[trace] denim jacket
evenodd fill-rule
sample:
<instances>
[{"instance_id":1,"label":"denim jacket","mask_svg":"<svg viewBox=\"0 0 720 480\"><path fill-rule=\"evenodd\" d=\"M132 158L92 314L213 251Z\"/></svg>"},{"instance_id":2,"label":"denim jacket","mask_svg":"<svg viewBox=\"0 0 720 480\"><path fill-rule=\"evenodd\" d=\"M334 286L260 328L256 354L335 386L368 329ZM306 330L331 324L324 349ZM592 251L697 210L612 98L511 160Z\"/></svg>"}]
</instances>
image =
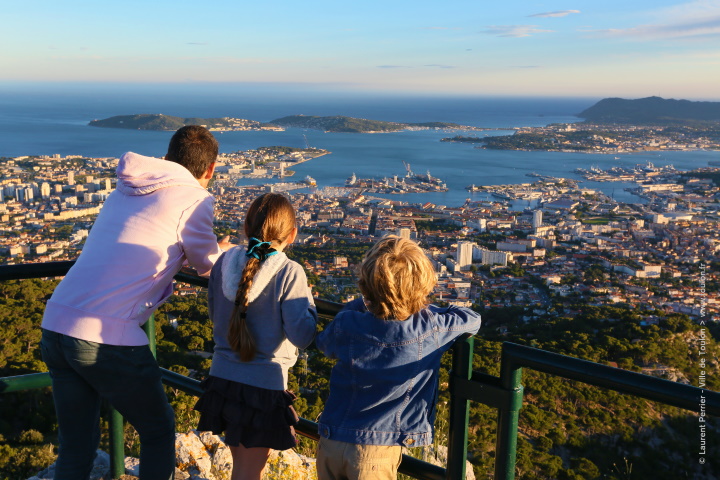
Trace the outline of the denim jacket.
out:
<instances>
[{"instance_id":1,"label":"denim jacket","mask_svg":"<svg viewBox=\"0 0 720 480\"><path fill-rule=\"evenodd\" d=\"M316 339L316 346L330 358L338 359L330 377L330 393L319 421L319 432L322 437L349 443L368 445L402 445L411 447L431 444L436 408L440 359L443 353L449 349L456 338L465 333L477 333L481 322L480 315L468 309L453 307L443 308L431 305L403 321L378 319L366 310L360 299L348 304Z\"/></svg>"}]
</instances>

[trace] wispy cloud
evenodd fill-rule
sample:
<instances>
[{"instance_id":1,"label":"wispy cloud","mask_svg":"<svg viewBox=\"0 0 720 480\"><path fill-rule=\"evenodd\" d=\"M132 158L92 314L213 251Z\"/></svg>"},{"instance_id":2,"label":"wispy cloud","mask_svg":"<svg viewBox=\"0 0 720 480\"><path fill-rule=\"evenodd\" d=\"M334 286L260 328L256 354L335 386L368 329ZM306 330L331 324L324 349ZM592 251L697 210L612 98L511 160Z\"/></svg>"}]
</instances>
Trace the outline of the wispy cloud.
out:
<instances>
[{"instance_id":1,"label":"wispy cloud","mask_svg":"<svg viewBox=\"0 0 720 480\"><path fill-rule=\"evenodd\" d=\"M596 30L592 32L596 35L613 38L624 38L643 41L654 40L702 40L720 36L720 0L692 0L671 6L661 8L648 12L647 16L650 20L645 24L627 28Z\"/></svg>"},{"instance_id":2,"label":"wispy cloud","mask_svg":"<svg viewBox=\"0 0 720 480\"><path fill-rule=\"evenodd\" d=\"M403 69L424 68L429 68L450 69L457 68L457 66L441 64L427 64L419 66L403 65L380 65L375 68L384 69Z\"/></svg>"},{"instance_id":3,"label":"wispy cloud","mask_svg":"<svg viewBox=\"0 0 720 480\"><path fill-rule=\"evenodd\" d=\"M542 68L541 66L537 65L520 65L516 66L512 66L509 68L518 69L533 69Z\"/></svg>"},{"instance_id":4,"label":"wispy cloud","mask_svg":"<svg viewBox=\"0 0 720 480\"><path fill-rule=\"evenodd\" d=\"M672 23L651 25L642 25L635 27L624 29L611 29L596 31L596 34L607 37L620 38L627 38L639 40L697 39L704 38L710 38L720 36L720 13L712 17L708 17L701 19L695 19Z\"/></svg>"},{"instance_id":5,"label":"wispy cloud","mask_svg":"<svg viewBox=\"0 0 720 480\"><path fill-rule=\"evenodd\" d=\"M493 25L485 27L487 28L480 32L501 37L526 37L540 33L550 33L554 31L541 29L536 25Z\"/></svg>"},{"instance_id":6,"label":"wispy cloud","mask_svg":"<svg viewBox=\"0 0 720 480\"><path fill-rule=\"evenodd\" d=\"M575 14L581 12L578 10L562 10L564 11L559 11L547 12L530 15L527 17L564 17L570 14Z\"/></svg>"},{"instance_id":7,"label":"wispy cloud","mask_svg":"<svg viewBox=\"0 0 720 480\"><path fill-rule=\"evenodd\" d=\"M204 46L208 44L204 42L203 42L188 42L185 44L189 45Z\"/></svg>"}]
</instances>

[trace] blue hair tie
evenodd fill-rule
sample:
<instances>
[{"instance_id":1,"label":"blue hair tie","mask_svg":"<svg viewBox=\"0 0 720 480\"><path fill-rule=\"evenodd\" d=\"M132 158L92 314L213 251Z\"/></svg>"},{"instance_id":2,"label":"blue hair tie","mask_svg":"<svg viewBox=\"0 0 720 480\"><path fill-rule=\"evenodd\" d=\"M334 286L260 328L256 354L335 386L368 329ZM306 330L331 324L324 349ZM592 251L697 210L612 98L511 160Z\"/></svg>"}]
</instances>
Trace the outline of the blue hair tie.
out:
<instances>
[{"instance_id":1,"label":"blue hair tie","mask_svg":"<svg viewBox=\"0 0 720 480\"><path fill-rule=\"evenodd\" d=\"M262 262L269 257L279 253L279 252L272 248L270 248L271 242L264 242L252 236L249 241L247 250L245 255L248 257L252 257L257 259Z\"/></svg>"}]
</instances>

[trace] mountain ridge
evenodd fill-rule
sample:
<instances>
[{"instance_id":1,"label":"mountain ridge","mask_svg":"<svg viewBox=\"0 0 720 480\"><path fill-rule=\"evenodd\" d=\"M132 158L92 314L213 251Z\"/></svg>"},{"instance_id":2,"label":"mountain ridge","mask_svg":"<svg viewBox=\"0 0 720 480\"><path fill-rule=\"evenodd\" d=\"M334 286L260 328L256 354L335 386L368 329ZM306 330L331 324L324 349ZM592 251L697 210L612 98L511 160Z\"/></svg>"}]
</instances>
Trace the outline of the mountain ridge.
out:
<instances>
[{"instance_id":1,"label":"mountain ridge","mask_svg":"<svg viewBox=\"0 0 720 480\"><path fill-rule=\"evenodd\" d=\"M655 125L705 123L711 123L720 122L720 102L698 101L667 99L655 96L636 99L625 99L616 97L603 99L576 115L591 123L610 123L644 125Z\"/></svg>"}]
</instances>

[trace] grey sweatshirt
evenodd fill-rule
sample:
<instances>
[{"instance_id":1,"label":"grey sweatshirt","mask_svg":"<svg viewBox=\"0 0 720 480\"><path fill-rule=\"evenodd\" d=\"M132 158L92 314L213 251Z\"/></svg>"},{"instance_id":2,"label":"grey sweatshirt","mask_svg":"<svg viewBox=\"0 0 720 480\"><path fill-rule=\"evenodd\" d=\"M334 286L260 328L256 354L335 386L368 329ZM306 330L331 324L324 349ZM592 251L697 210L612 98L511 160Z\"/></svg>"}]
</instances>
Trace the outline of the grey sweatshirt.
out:
<instances>
[{"instance_id":1,"label":"grey sweatshirt","mask_svg":"<svg viewBox=\"0 0 720 480\"><path fill-rule=\"evenodd\" d=\"M267 258L256 275L248 296L247 322L256 342L257 350L255 358L249 362L241 362L238 355L230 348L227 339L229 322L234 306L234 300L242 271L246 262L245 247L234 247L219 258L210 275L208 297L209 315L214 324L214 336L215 346L210 375L262 388L277 390L287 390L288 369L296 363L299 348L306 348L312 341L316 332L317 314L304 271L298 263L291 260L282 252Z\"/></svg>"}]
</instances>

